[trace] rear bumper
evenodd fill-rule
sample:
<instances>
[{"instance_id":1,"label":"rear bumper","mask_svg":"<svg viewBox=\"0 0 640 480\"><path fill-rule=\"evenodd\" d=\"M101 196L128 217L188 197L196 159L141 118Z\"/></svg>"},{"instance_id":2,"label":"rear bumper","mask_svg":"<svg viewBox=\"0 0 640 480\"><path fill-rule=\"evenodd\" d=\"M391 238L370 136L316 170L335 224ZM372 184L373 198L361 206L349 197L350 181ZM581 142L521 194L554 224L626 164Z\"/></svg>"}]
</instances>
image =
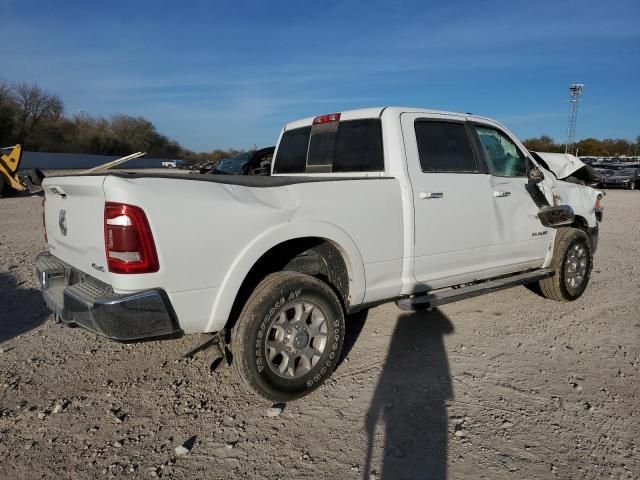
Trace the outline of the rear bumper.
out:
<instances>
[{"instance_id":1,"label":"rear bumper","mask_svg":"<svg viewBox=\"0 0 640 480\"><path fill-rule=\"evenodd\" d=\"M36 260L36 268L44 299L48 307L66 324L76 325L113 340L128 342L146 340L154 338L178 336L182 333L166 293L160 289L152 289L125 295L114 293L111 287L86 274L77 270L49 253L41 253Z\"/></svg>"}]
</instances>

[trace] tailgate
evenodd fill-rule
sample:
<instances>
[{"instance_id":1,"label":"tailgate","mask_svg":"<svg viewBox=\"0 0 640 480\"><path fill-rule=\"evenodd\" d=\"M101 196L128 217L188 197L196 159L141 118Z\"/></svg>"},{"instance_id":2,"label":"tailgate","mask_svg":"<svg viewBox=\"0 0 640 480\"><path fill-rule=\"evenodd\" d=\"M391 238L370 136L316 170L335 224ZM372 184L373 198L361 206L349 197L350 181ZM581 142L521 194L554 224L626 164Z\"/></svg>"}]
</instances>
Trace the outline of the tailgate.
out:
<instances>
[{"instance_id":1,"label":"tailgate","mask_svg":"<svg viewBox=\"0 0 640 480\"><path fill-rule=\"evenodd\" d=\"M49 250L55 256L74 267L106 283L110 283L110 277L107 266L104 239L104 213L105 197L102 185L106 176L79 176L48 177L44 180L43 185L45 196L45 224L47 233Z\"/></svg>"}]
</instances>

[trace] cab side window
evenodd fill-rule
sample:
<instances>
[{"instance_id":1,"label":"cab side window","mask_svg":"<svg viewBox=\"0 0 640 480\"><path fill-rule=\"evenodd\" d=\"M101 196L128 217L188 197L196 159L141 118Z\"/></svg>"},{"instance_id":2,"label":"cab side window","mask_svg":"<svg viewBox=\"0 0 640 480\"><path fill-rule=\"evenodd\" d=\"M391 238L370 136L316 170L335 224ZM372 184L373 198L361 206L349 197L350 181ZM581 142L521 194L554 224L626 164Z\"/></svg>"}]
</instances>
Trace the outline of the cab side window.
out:
<instances>
[{"instance_id":1,"label":"cab side window","mask_svg":"<svg viewBox=\"0 0 640 480\"><path fill-rule=\"evenodd\" d=\"M484 153L485 159L490 173L495 176L506 177L522 177L527 175L526 162L526 158L512 141L503 133L495 129L483 126L476 125L474 126Z\"/></svg>"},{"instance_id":2,"label":"cab side window","mask_svg":"<svg viewBox=\"0 0 640 480\"><path fill-rule=\"evenodd\" d=\"M415 125L415 130L420 162L422 171L428 173L477 173L477 167L473 152L464 124L453 122L422 120L416 120Z\"/></svg>"}]
</instances>

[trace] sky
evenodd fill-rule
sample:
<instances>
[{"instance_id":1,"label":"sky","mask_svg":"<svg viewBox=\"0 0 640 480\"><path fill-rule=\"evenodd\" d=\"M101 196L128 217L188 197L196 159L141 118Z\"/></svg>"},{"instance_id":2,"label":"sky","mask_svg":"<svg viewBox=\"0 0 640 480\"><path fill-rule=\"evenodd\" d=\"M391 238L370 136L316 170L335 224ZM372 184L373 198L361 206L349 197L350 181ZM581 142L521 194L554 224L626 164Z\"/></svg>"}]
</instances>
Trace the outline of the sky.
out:
<instances>
[{"instance_id":1,"label":"sky","mask_svg":"<svg viewBox=\"0 0 640 480\"><path fill-rule=\"evenodd\" d=\"M448 1L258 1L150 1L0 0L3 39L0 43L0 79L33 82L62 97L68 115L84 112L97 117L122 113L150 119L162 133L197 151L273 145L285 123L304 117L362 107L396 105L465 112L491 117L503 123L521 139L547 134L562 142L566 134L568 86L572 83L586 84L579 110L576 137L634 138L640 134L640 31L640 1Z\"/></svg>"}]
</instances>

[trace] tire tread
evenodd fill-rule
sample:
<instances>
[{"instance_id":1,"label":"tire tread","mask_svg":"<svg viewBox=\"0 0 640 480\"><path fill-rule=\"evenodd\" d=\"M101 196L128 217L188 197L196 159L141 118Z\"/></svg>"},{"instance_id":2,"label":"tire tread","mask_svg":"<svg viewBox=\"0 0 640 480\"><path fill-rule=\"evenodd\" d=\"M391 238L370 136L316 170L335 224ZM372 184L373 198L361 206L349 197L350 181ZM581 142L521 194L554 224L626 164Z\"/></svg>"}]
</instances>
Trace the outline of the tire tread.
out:
<instances>
[{"instance_id":1,"label":"tire tread","mask_svg":"<svg viewBox=\"0 0 640 480\"><path fill-rule=\"evenodd\" d=\"M264 278L255 289L241 311L238 321L232 334L232 353L233 357L232 368L243 385L248 390L272 401L286 401L295 399L305 395L320 386L323 382L316 383L313 387L294 395L281 393L274 389L266 392L263 387L256 382L246 358L242 353L248 350L249 329L252 325L247 312L264 302L265 298L272 297L276 286L286 279L297 276L301 282L317 282L327 296L338 305L342 306L338 297L329 285L314 277L296 272L275 272ZM327 379L337 364L334 364L332 369L325 374ZM341 340L338 350L338 359L342 344Z\"/></svg>"},{"instance_id":2,"label":"tire tread","mask_svg":"<svg viewBox=\"0 0 640 480\"><path fill-rule=\"evenodd\" d=\"M564 260L565 254L571 243L580 237L584 238L591 250L590 241L588 237L583 231L576 228L568 227L563 228L559 228L556 235L554 246L554 254L549 268L555 270L555 274L551 277L544 279L539 282L540 292L545 298L558 301L572 301L578 297L573 298L567 294L563 287L563 277L561 272Z\"/></svg>"}]
</instances>

